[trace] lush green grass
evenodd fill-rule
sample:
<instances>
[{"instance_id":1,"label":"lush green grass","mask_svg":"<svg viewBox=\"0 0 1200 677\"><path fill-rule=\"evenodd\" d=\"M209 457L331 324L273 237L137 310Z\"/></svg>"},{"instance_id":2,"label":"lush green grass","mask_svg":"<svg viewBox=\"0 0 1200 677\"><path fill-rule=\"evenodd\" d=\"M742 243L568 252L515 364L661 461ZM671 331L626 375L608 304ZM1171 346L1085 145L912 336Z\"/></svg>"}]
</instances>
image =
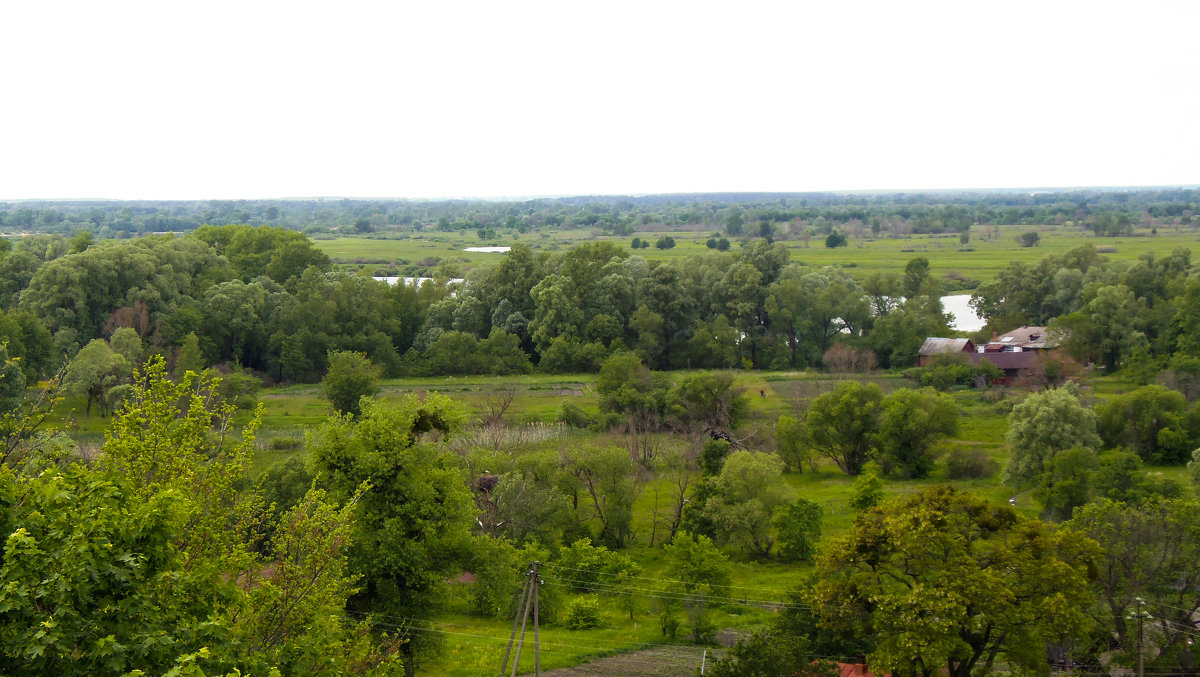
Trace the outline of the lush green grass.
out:
<instances>
[{"instance_id":1,"label":"lush green grass","mask_svg":"<svg viewBox=\"0 0 1200 677\"><path fill-rule=\"evenodd\" d=\"M972 229L969 243L963 246L958 235L917 235L860 239L852 239L848 247L833 249L824 248L823 238L813 237L806 243L800 240L783 240L793 260L816 266L833 265L847 267L854 276L862 280L877 272L900 272L907 261L918 256L928 257L935 277L953 275L984 282L1013 261L1035 262L1048 254L1058 254L1087 243L1116 250L1106 255L1119 260L1132 260L1150 251L1164 256L1176 247L1195 249L1200 245L1200 234L1193 230L1164 231L1152 236L1147 230L1128 237L1102 238L1071 226L980 226ZM499 260L504 255L462 251L467 247L524 242L537 251L562 251L586 241L609 240L627 247L634 236L607 236L587 230L564 230L524 235L514 239L511 234L502 235L499 242L481 242L473 232L400 234L377 238L347 237L315 241L336 263L373 270L392 267L406 274L429 271L434 260L451 263L465 271L480 264ZM672 231L635 234L643 239L655 240L661 235L670 235L678 242L675 248L663 250L652 247L629 252L651 260L670 260L714 252L705 246L711 231ZM1015 237L1027 231L1038 231L1042 238L1038 247L1024 248L1018 244Z\"/></svg>"}]
</instances>

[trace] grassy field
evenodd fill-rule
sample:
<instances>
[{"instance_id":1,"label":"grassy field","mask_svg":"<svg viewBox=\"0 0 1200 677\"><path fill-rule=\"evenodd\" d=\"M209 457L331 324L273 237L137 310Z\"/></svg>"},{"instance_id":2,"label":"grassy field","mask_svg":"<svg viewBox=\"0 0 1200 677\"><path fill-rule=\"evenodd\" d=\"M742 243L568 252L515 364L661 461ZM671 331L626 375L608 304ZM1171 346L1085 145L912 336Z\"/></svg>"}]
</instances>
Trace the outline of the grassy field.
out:
<instances>
[{"instance_id":1,"label":"grassy field","mask_svg":"<svg viewBox=\"0 0 1200 677\"><path fill-rule=\"evenodd\" d=\"M826 249L821 238L814 237L806 244L800 241L783 241L795 261L814 266L838 265L848 269L861 280L877 272L899 272L907 261L920 255L929 258L934 276L954 275L985 282L1013 261L1035 262L1048 254L1058 254L1087 243L1116 250L1107 255L1118 260L1133 260L1145 253L1167 254L1177 247L1196 249L1200 243L1200 235L1195 231L1161 232L1155 235L1143 231L1129 237L1101 238L1079 229L1060 226L989 226L972 228L970 243L962 246L957 235L915 235L894 238L852 239L846 248ZM564 230L516 236L515 232L501 236L500 242L481 242L473 232L393 234L371 238L350 237L316 240L315 244L339 265L371 271L397 271L403 274L428 274L438 262L448 262L464 273L477 265L498 260L503 254L465 252L466 247L524 242L537 251L559 252L586 241L610 240L627 247L634 236L613 237L586 230ZM630 252L651 260L670 260L713 253L705 245L710 232L677 231L662 233L640 233L635 236L653 240L665 233L676 240L678 246L664 251L653 247ZM1036 230L1042 238L1039 247L1021 248L1015 240L1018 234Z\"/></svg>"}]
</instances>

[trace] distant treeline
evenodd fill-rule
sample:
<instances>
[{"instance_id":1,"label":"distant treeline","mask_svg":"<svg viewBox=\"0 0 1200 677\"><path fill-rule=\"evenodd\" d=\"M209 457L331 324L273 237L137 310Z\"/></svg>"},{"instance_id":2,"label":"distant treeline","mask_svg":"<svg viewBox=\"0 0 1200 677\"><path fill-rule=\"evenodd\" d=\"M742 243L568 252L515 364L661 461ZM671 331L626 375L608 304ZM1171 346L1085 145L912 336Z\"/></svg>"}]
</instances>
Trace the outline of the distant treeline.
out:
<instances>
[{"instance_id":1,"label":"distant treeline","mask_svg":"<svg viewBox=\"0 0 1200 677\"><path fill-rule=\"evenodd\" d=\"M591 228L615 234L629 234L639 230L699 228L721 230L730 235L768 236L785 229L794 236L800 230L826 236L834 226L876 233L928 233L961 232L975 225L1030 225L1076 223L1103 235L1123 235L1136 226L1191 226L1200 208L1200 189L1149 190L1061 190L1018 192L961 192L850 194L818 193L729 193L635 196L590 196L508 201L455 200L445 201L369 200L103 201L29 201L0 203L0 229L10 232L71 233L86 229L102 239L140 234L189 231L206 224L269 225L312 233L339 231L366 233L389 229L464 230L507 228L523 232L542 229Z\"/></svg>"}]
</instances>

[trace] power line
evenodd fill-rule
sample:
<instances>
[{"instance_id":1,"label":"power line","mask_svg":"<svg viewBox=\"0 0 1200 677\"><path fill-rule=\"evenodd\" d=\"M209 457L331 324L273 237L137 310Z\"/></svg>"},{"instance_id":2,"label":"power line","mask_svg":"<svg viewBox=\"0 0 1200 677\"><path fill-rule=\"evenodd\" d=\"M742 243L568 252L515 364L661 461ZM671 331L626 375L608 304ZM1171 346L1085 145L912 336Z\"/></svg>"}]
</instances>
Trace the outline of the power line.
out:
<instances>
[{"instance_id":1,"label":"power line","mask_svg":"<svg viewBox=\"0 0 1200 677\"><path fill-rule=\"evenodd\" d=\"M628 594L645 597L671 599L689 599L703 596L708 599L728 603L759 607L780 608L784 607L793 608L810 608L802 604L772 600L759 600L716 595L702 595L683 591L659 590L594 582L548 575L546 580L554 580L577 585L563 585L562 587L572 588L580 586L617 594Z\"/></svg>"},{"instance_id":2,"label":"power line","mask_svg":"<svg viewBox=\"0 0 1200 677\"><path fill-rule=\"evenodd\" d=\"M560 564L545 564L544 567L554 569L567 569L591 574L599 576L614 576L611 572L565 566ZM770 592L775 595L784 596L789 592L772 588L749 586L730 585L725 587L742 590L754 590ZM686 581L648 577L646 576L627 576L630 578L662 583L669 583L686 585L691 584Z\"/></svg>"}]
</instances>

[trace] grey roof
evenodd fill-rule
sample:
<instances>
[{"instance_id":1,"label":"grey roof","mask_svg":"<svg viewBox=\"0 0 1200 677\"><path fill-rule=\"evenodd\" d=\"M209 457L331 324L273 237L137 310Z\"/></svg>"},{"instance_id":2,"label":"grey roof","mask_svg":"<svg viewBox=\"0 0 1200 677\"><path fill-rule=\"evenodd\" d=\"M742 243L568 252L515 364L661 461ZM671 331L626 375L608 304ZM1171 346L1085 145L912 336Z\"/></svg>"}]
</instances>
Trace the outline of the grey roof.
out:
<instances>
[{"instance_id":1,"label":"grey roof","mask_svg":"<svg viewBox=\"0 0 1200 677\"><path fill-rule=\"evenodd\" d=\"M969 346L971 345L969 339L961 338L947 338L927 337L919 350L919 355L925 356L943 353L962 352L971 350Z\"/></svg>"}]
</instances>

